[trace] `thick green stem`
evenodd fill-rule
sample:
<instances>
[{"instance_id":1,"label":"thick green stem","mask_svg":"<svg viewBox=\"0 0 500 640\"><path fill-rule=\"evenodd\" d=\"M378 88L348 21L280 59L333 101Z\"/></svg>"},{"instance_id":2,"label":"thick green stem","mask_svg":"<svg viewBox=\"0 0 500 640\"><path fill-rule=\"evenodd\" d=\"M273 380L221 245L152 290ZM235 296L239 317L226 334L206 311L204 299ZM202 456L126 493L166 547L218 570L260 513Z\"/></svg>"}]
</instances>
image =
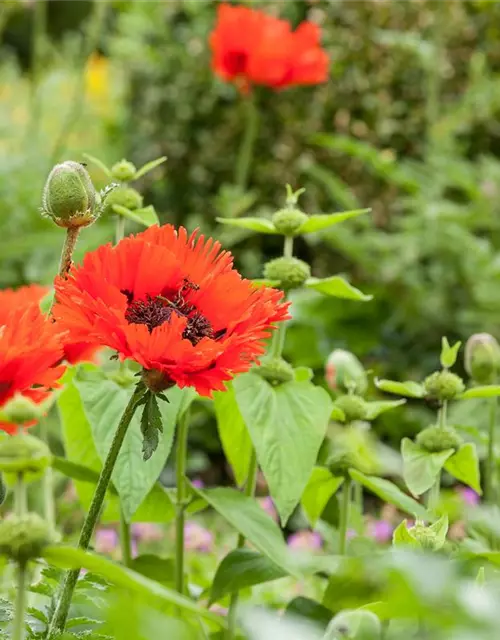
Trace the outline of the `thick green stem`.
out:
<instances>
[{"instance_id":1,"label":"thick green stem","mask_svg":"<svg viewBox=\"0 0 500 640\"><path fill-rule=\"evenodd\" d=\"M352 480L348 477L347 477L342 488L342 497L339 516L339 555L345 555L347 542L347 534L351 503L351 486Z\"/></svg>"},{"instance_id":2,"label":"thick green stem","mask_svg":"<svg viewBox=\"0 0 500 640\"><path fill-rule=\"evenodd\" d=\"M176 545L175 582L177 591L182 594L184 593L184 542L185 512L187 501L186 473L187 461L189 416L189 410L186 410L179 420L177 437L176 460L176 484L177 490L176 513Z\"/></svg>"},{"instance_id":3,"label":"thick green stem","mask_svg":"<svg viewBox=\"0 0 500 640\"><path fill-rule=\"evenodd\" d=\"M275 358L280 358L284 348L287 324L282 321L274 332L271 344L270 355ZM294 240L293 236L285 236L284 240L283 257L293 257L293 246Z\"/></svg>"},{"instance_id":4,"label":"thick green stem","mask_svg":"<svg viewBox=\"0 0 500 640\"><path fill-rule=\"evenodd\" d=\"M122 563L128 568L131 564L132 558L131 547L131 543L130 526L125 517L122 508L120 508L120 542L122 557Z\"/></svg>"},{"instance_id":5,"label":"thick green stem","mask_svg":"<svg viewBox=\"0 0 500 640\"><path fill-rule=\"evenodd\" d=\"M253 497L255 493L258 469L258 464L255 449L253 449L249 465L249 469L244 492L246 496ZM228 624L226 635L226 640L231 640L234 638L236 626L236 615L239 596L239 592L235 591L231 595L227 618ZM239 534L237 542L237 548L239 549L243 547L245 543L245 539L243 535Z\"/></svg>"},{"instance_id":6,"label":"thick green stem","mask_svg":"<svg viewBox=\"0 0 500 640\"><path fill-rule=\"evenodd\" d=\"M25 619L27 604L27 588L28 584L26 563L18 563L17 572L17 579L15 599L15 609L12 634L12 640L24 640L26 627Z\"/></svg>"},{"instance_id":7,"label":"thick green stem","mask_svg":"<svg viewBox=\"0 0 500 640\"><path fill-rule=\"evenodd\" d=\"M244 191L247 187L248 179L252 162L255 143L258 131L258 112L253 94L251 94L244 99L243 103L245 123L245 131L240 146L236 163L235 172L235 184Z\"/></svg>"},{"instance_id":8,"label":"thick green stem","mask_svg":"<svg viewBox=\"0 0 500 640\"><path fill-rule=\"evenodd\" d=\"M123 239L125 231L125 218L122 216L117 214L116 216L115 231L115 244L117 244Z\"/></svg>"},{"instance_id":9,"label":"thick green stem","mask_svg":"<svg viewBox=\"0 0 500 640\"><path fill-rule=\"evenodd\" d=\"M87 61L89 56L96 48L99 40L109 4L109 0L94 0L92 12L89 18L88 28L85 41L82 44L82 56L79 69L75 81L74 93L71 99L69 109L53 149L51 157L51 164L55 163L66 148L67 140L77 122L80 118L85 99L85 73Z\"/></svg>"},{"instance_id":10,"label":"thick green stem","mask_svg":"<svg viewBox=\"0 0 500 640\"><path fill-rule=\"evenodd\" d=\"M447 421L447 400L443 401L443 402L438 414L438 423L440 427L446 427Z\"/></svg>"},{"instance_id":11,"label":"thick green stem","mask_svg":"<svg viewBox=\"0 0 500 640\"><path fill-rule=\"evenodd\" d=\"M43 484L43 509L45 519L52 529L55 529L56 521L56 513L54 495L54 479L52 467L50 465L45 469L42 482ZM40 422L40 437L47 445L49 444L48 423L46 419L42 419Z\"/></svg>"},{"instance_id":12,"label":"thick green stem","mask_svg":"<svg viewBox=\"0 0 500 640\"><path fill-rule=\"evenodd\" d=\"M284 257L289 258L293 257L293 253L294 237L292 236L285 236L284 239L284 249L283 253Z\"/></svg>"},{"instance_id":13,"label":"thick green stem","mask_svg":"<svg viewBox=\"0 0 500 640\"><path fill-rule=\"evenodd\" d=\"M27 494L26 485L24 482L24 478L23 473L17 473L16 483L14 489L14 502L15 512L17 516L22 516L26 513L27 509Z\"/></svg>"},{"instance_id":14,"label":"thick green stem","mask_svg":"<svg viewBox=\"0 0 500 640\"><path fill-rule=\"evenodd\" d=\"M78 547L82 549L88 549L92 535L102 508L113 470L119 453L138 402L143 394L136 390L125 409L117 429L99 477L95 492L81 531L78 543ZM63 631L70 608L72 596L77 582L80 569L75 569L67 572L63 584L50 625L46 640L52 639Z\"/></svg>"},{"instance_id":15,"label":"thick green stem","mask_svg":"<svg viewBox=\"0 0 500 640\"><path fill-rule=\"evenodd\" d=\"M487 452L485 482L485 500L490 503L495 503L495 468L496 464L495 455L495 437L497 413L497 398L491 398L489 401L490 405L489 420L488 447Z\"/></svg>"},{"instance_id":16,"label":"thick green stem","mask_svg":"<svg viewBox=\"0 0 500 640\"><path fill-rule=\"evenodd\" d=\"M80 229L79 227L67 227L66 235L61 254L59 270L59 276L65 278L70 270L72 263L72 257L77 241Z\"/></svg>"},{"instance_id":17,"label":"thick green stem","mask_svg":"<svg viewBox=\"0 0 500 640\"><path fill-rule=\"evenodd\" d=\"M356 507L358 513L363 514L363 488L361 484L357 482L353 482L353 500Z\"/></svg>"}]
</instances>

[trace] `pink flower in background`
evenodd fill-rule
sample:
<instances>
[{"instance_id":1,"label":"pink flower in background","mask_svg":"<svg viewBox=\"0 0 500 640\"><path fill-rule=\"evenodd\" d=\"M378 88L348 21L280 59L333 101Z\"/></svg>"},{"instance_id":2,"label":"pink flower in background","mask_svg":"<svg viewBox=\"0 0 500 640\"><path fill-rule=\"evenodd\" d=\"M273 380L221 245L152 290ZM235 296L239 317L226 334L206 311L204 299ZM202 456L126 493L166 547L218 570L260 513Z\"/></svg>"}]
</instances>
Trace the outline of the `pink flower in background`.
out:
<instances>
[{"instance_id":1,"label":"pink flower in background","mask_svg":"<svg viewBox=\"0 0 500 640\"><path fill-rule=\"evenodd\" d=\"M370 521L367 525L367 533L369 537L373 538L377 542L382 544L391 541L392 538L393 528L392 524L384 520L376 520Z\"/></svg>"},{"instance_id":2,"label":"pink flower in background","mask_svg":"<svg viewBox=\"0 0 500 640\"><path fill-rule=\"evenodd\" d=\"M469 506L477 506L480 501L480 496L472 489L468 487L461 486L458 490L465 504Z\"/></svg>"},{"instance_id":3,"label":"pink flower in background","mask_svg":"<svg viewBox=\"0 0 500 640\"><path fill-rule=\"evenodd\" d=\"M277 522L279 521L279 517L273 501L270 496L265 496L267 497L258 498L258 503L262 508L273 520Z\"/></svg>"},{"instance_id":4,"label":"pink flower in background","mask_svg":"<svg viewBox=\"0 0 500 640\"><path fill-rule=\"evenodd\" d=\"M347 540L350 540L357 537L358 535L358 533L353 529L348 529L346 533L346 536Z\"/></svg>"},{"instance_id":5,"label":"pink flower in background","mask_svg":"<svg viewBox=\"0 0 500 640\"><path fill-rule=\"evenodd\" d=\"M185 543L186 549L192 551L211 552L213 548L213 534L204 527L193 521L188 521L185 525L184 529Z\"/></svg>"},{"instance_id":6,"label":"pink flower in background","mask_svg":"<svg viewBox=\"0 0 500 640\"><path fill-rule=\"evenodd\" d=\"M215 604L210 607L210 611L211 611L224 617L228 615L228 610L227 608L217 604Z\"/></svg>"},{"instance_id":7,"label":"pink flower in background","mask_svg":"<svg viewBox=\"0 0 500 640\"><path fill-rule=\"evenodd\" d=\"M95 549L97 552L109 555L113 553L117 549L119 542L118 533L113 529L105 528L101 528L96 531L95 538Z\"/></svg>"},{"instance_id":8,"label":"pink flower in background","mask_svg":"<svg viewBox=\"0 0 500 640\"><path fill-rule=\"evenodd\" d=\"M307 530L299 531L289 536L286 544L291 548L305 550L316 550L322 548L322 539L319 533Z\"/></svg>"},{"instance_id":9,"label":"pink flower in background","mask_svg":"<svg viewBox=\"0 0 500 640\"><path fill-rule=\"evenodd\" d=\"M132 535L137 541L142 542L154 542L163 540L164 534L162 528L158 525L153 523L133 523L131 526L131 531Z\"/></svg>"},{"instance_id":10,"label":"pink flower in background","mask_svg":"<svg viewBox=\"0 0 500 640\"><path fill-rule=\"evenodd\" d=\"M203 489L205 485L205 484L201 478L196 478L191 481L192 486L198 489Z\"/></svg>"}]
</instances>

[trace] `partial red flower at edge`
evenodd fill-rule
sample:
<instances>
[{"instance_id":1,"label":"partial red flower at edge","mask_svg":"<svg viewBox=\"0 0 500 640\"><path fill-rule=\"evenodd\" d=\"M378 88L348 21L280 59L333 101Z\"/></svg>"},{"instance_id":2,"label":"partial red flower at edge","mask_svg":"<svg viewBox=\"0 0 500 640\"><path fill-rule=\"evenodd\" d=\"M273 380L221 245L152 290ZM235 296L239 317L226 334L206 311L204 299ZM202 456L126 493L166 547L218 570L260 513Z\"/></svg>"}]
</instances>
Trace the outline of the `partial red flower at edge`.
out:
<instances>
[{"instance_id":1,"label":"partial red flower at edge","mask_svg":"<svg viewBox=\"0 0 500 640\"><path fill-rule=\"evenodd\" d=\"M31 284L14 289L6 289L0 290L0 327L3 323L5 318L12 310L16 309L20 310L25 309L29 306L34 306L38 307L43 298L49 293L50 288L46 286L35 284ZM76 364L80 362L93 362L98 346L84 342L75 343L63 341L64 354L63 359L70 364Z\"/></svg>"},{"instance_id":2,"label":"partial red flower at edge","mask_svg":"<svg viewBox=\"0 0 500 640\"><path fill-rule=\"evenodd\" d=\"M37 403L43 402L50 394L51 390L57 386L57 382L64 372L65 367L58 364L62 360L63 352L59 332L54 323L44 316L36 305L28 304L27 308L2 309L0 320L0 407L2 407L18 393ZM17 425L1 422L0 429L12 433L17 429Z\"/></svg>"},{"instance_id":3,"label":"partial red flower at edge","mask_svg":"<svg viewBox=\"0 0 500 640\"><path fill-rule=\"evenodd\" d=\"M302 22L296 30L292 31L289 23L285 20L278 19L261 11L241 6L235 6L224 3L219 6L217 12L217 22L210 36L210 45L213 53L212 64L214 71L224 80L236 82L244 92L253 84L265 85L275 89L281 89L296 85L324 83L328 77L329 57L320 45L320 30L318 26L308 21Z\"/></svg>"},{"instance_id":4,"label":"partial red flower at edge","mask_svg":"<svg viewBox=\"0 0 500 640\"><path fill-rule=\"evenodd\" d=\"M247 371L264 351L264 340L269 337L274 323L288 318L288 303L282 302L283 292L265 287L257 288L251 281L243 279L233 267L231 254L221 250L221 244L193 233L190 237L184 228L177 230L170 224L162 227L154 226L139 234L126 238L114 247L108 244L86 255L81 266L73 266L67 278L56 278L56 302L52 311L60 327L68 330L75 341L95 342L116 350L121 359L131 358L143 366L147 383L156 391L176 384L181 387L194 386L200 395L211 397L212 391L224 389L224 383L238 373Z\"/></svg>"}]
</instances>

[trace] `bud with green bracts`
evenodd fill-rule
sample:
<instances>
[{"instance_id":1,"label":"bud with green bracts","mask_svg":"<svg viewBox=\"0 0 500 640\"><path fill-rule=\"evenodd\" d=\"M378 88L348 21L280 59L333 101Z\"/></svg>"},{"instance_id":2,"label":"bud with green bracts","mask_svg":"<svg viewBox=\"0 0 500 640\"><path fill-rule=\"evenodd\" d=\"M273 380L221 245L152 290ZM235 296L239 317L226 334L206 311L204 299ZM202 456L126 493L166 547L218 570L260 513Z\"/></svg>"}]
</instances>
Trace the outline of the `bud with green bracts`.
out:
<instances>
[{"instance_id":1,"label":"bud with green bracts","mask_svg":"<svg viewBox=\"0 0 500 640\"><path fill-rule=\"evenodd\" d=\"M0 522L0 553L6 555L21 564L25 564L29 560L39 557L44 547L57 541L57 535L50 526L42 517L35 513L29 513L22 516L11 514Z\"/></svg>"},{"instance_id":2,"label":"bud with green bracts","mask_svg":"<svg viewBox=\"0 0 500 640\"><path fill-rule=\"evenodd\" d=\"M454 399L465 390L465 386L461 378L455 374L447 370L441 370L433 373L424 380L424 385L427 398L440 401L445 401Z\"/></svg>"},{"instance_id":3,"label":"bud with green bracts","mask_svg":"<svg viewBox=\"0 0 500 640\"><path fill-rule=\"evenodd\" d=\"M281 288L287 290L301 287L311 274L310 266L305 262L297 258L291 257L279 257L268 262L264 267L264 276L266 279L278 281Z\"/></svg>"},{"instance_id":4,"label":"bud with green bracts","mask_svg":"<svg viewBox=\"0 0 500 640\"><path fill-rule=\"evenodd\" d=\"M465 347L465 368L469 376L476 382L480 384L489 384L493 383L497 380L500 369L500 346L495 338L489 334L485 333L479 333L471 336L468 340Z\"/></svg>"},{"instance_id":5,"label":"bud with green bracts","mask_svg":"<svg viewBox=\"0 0 500 640\"><path fill-rule=\"evenodd\" d=\"M3 472L7 485L13 486L19 474L22 474L25 481L28 482L38 479L43 473L46 468L50 465L52 458L50 451L46 444L36 437L24 433L6 438L0 442L0 472Z\"/></svg>"},{"instance_id":6,"label":"bud with green bracts","mask_svg":"<svg viewBox=\"0 0 500 640\"><path fill-rule=\"evenodd\" d=\"M42 214L52 219L59 227L80 227L92 224L98 216L98 196L87 171L82 164L72 161L66 161L53 167L48 177L43 191Z\"/></svg>"},{"instance_id":7,"label":"bud with green bracts","mask_svg":"<svg viewBox=\"0 0 500 640\"><path fill-rule=\"evenodd\" d=\"M367 375L360 361L351 352L341 349L337 349L332 352L328 358L325 369L325 376L328 386L334 391L345 393L350 391L359 395L366 393L368 386L368 380Z\"/></svg>"}]
</instances>

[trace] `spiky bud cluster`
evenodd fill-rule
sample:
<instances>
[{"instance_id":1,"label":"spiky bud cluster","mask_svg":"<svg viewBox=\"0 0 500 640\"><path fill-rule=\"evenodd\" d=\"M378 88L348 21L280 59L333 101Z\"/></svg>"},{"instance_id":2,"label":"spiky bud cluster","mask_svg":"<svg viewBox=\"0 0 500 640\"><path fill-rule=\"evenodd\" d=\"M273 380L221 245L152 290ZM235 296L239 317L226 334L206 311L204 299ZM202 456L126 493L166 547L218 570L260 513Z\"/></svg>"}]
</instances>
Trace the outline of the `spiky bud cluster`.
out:
<instances>
[{"instance_id":1,"label":"spiky bud cluster","mask_svg":"<svg viewBox=\"0 0 500 640\"><path fill-rule=\"evenodd\" d=\"M308 215L295 208L285 208L280 210L279 210L273 215L272 220L276 230L284 235L292 236L297 234L301 228L308 219Z\"/></svg>"},{"instance_id":2,"label":"spiky bud cluster","mask_svg":"<svg viewBox=\"0 0 500 640\"><path fill-rule=\"evenodd\" d=\"M451 400L455 398L465 390L465 386L461 378L457 375L445 369L445 370L435 372L429 376L424 381L424 386L427 398L442 401Z\"/></svg>"},{"instance_id":3,"label":"spiky bud cluster","mask_svg":"<svg viewBox=\"0 0 500 640\"><path fill-rule=\"evenodd\" d=\"M53 167L48 177L43 191L42 208L42 213L52 219L60 227L80 227L92 224L99 215L98 206L98 196L93 185L89 174L82 164L72 161L66 161Z\"/></svg>"},{"instance_id":4,"label":"spiky bud cluster","mask_svg":"<svg viewBox=\"0 0 500 640\"><path fill-rule=\"evenodd\" d=\"M286 290L297 288L303 285L306 280L310 277L311 273L310 266L305 262L299 259L292 257L279 257L268 262L264 268L264 278L272 280L279 281L281 287Z\"/></svg>"},{"instance_id":5,"label":"spiky bud cluster","mask_svg":"<svg viewBox=\"0 0 500 640\"><path fill-rule=\"evenodd\" d=\"M20 516L13 514L8 515L5 519L0 522L0 553L4 554L21 564L25 564L29 560L39 557L44 547L56 541L56 535L50 526L42 517L35 513L30 513Z\"/></svg>"},{"instance_id":6,"label":"spiky bud cluster","mask_svg":"<svg viewBox=\"0 0 500 640\"><path fill-rule=\"evenodd\" d=\"M457 451L463 442L461 438L454 427L450 426L446 426L442 427L438 425L431 425L420 432L416 438L416 443L423 449L429 452L433 453L445 451L451 449Z\"/></svg>"},{"instance_id":7,"label":"spiky bud cluster","mask_svg":"<svg viewBox=\"0 0 500 640\"><path fill-rule=\"evenodd\" d=\"M440 549L443 545L443 543L432 529L424 524L423 522L417 521L415 525L408 530L409 535L420 545L422 549L434 551Z\"/></svg>"},{"instance_id":8,"label":"spiky bud cluster","mask_svg":"<svg viewBox=\"0 0 500 640\"><path fill-rule=\"evenodd\" d=\"M7 481L10 484L14 477L21 473L23 474L26 481L34 480L39 477L50 463L52 457L49 449L45 443L39 439L28 434L20 434L0 441L0 471L4 473Z\"/></svg>"},{"instance_id":9,"label":"spiky bud cluster","mask_svg":"<svg viewBox=\"0 0 500 640\"><path fill-rule=\"evenodd\" d=\"M113 205L119 205L132 211L139 209L143 206L143 196L136 190L131 187L120 186L110 192L106 198L104 210L105 214L114 214Z\"/></svg>"},{"instance_id":10,"label":"spiky bud cluster","mask_svg":"<svg viewBox=\"0 0 500 640\"><path fill-rule=\"evenodd\" d=\"M342 410L348 423L356 420L365 420L367 415L367 405L365 400L357 395L351 394L349 395L344 395L337 398L334 403L334 406Z\"/></svg>"},{"instance_id":11,"label":"spiky bud cluster","mask_svg":"<svg viewBox=\"0 0 500 640\"><path fill-rule=\"evenodd\" d=\"M123 158L122 160L114 164L111 168L111 174L113 179L119 182L127 182L133 180L137 170L134 164L130 162Z\"/></svg>"},{"instance_id":12,"label":"spiky bud cluster","mask_svg":"<svg viewBox=\"0 0 500 640\"><path fill-rule=\"evenodd\" d=\"M258 374L272 384L276 385L293 380L294 376L293 367L287 362L281 358L267 358L255 370Z\"/></svg>"}]
</instances>

